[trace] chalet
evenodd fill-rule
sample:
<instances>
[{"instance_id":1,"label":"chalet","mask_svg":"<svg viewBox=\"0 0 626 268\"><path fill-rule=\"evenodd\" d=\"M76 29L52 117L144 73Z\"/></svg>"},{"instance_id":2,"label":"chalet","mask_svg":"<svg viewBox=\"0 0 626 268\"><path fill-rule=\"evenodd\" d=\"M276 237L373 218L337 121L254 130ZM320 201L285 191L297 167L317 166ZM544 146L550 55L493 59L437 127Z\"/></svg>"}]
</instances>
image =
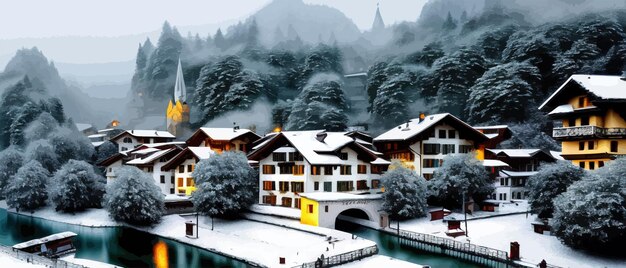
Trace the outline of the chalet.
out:
<instances>
[{"instance_id":1,"label":"chalet","mask_svg":"<svg viewBox=\"0 0 626 268\"><path fill-rule=\"evenodd\" d=\"M512 137L512 133L510 129L509 129L507 125L498 125L494 126L474 126L474 128L484 134L488 139L484 144L486 149L494 149L502 142Z\"/></svg>"},{"instance_id":2,"label":"chalet","mask_svg":"<svg viewBox=\"0 0 626 268\"><path fill-rule=\"evenodd\" d=\"M484 159L484 143L488 140L487 136L449 113L429 115L421 114L419 118L410 120L374 138L373 142L378 151L382 152L386 159L390 159L392 163L399 163L403 166L413 170L428 180L432 178L434 172L443 162L444 157L451 154L476 152L479 160Z\"/></svg>"},{"instance_id":3,"label":"chalet","mask_svg":"<svg viewBox=\"0 0 626 268\"><path fill-rule=\"evenodd\" d=\"M216 152L209 147L187 147L174 156L171 160L161 167L161 172L172 174L175 181L174 194L185 195L190 195L196 189L194 180L192 175L196 165L200 160L207 159Z\"/></svg>"},{"instance_id":4,"label":"chalet","mask_svg":"<svg viewBox=\"0 0 626 268\"><path fill-rule=\"evenodd\" d=\"M381 192L380 174L386 170L390 162L382 159L382 154L371 149L371 138L362 132L327 132L320 130L312 131L293 131L274 133L269 134L257 142L248 156L249 161L258 161L260 170L259 179L259 203L296 208L301 208L301 194L308 193L339 192L349 194L365 194Z\"/></svg>"},{"instance_id":5,"label":"chalet","mask_svg":"<svg viewBox=\"0 0 626 268\"><path fill-rule=\"evenodd\" d=\"M109 139L119 145L119 152L127 151L133 149L141 144L145 144L164 143L173 141L176 137L170 133L166 131L148 130L127 130Z\"/></svg>"},{"instance_id":6,"label":"chalet","mask_svg":"<svg viewBox=\"0 0 626 268\"><path fill-rule=\"evenodd\" d=\"M557 160L551 152L538 149L486 149L485 156L485 161L499 161L506 164L506 167L499 169L488 169L495 181L495 192L491 198L498 201L510 201L514 199L526 199L527 193L525 186L529 176L536 174L541 163L548 162L554 162Z\"/></svg>"},{"instance_id":7,"label":"chalet","mask_svg":"<svg viewBox=\"0 0 626 268\"><path fill-rule=\"evenodd\" d=\"M105 167L105 175L107 179L107 184L113 181L117 176L116 171L121 167L125 165L130 166L135 166L147 173L153 178L155 182L161 189L163 194L174 194L174 181L173 174L168 171L162 171L161 168L172 158L180 152L185 145L185 142L171 142L169 143L145 144L131 150L118 153L102 161L97 165Z\"/></svg>"},{"instance_id":8,"label":"chalet","mask_svg":"<svg viewBox=\"0 0 626 268\"><path fill-rule=\"evenodd\" d=\"M561 143L562 150L561 154L563 158L584 169L592 170L601 167L618 156L626 154L626 77L601 75L573 75L538 108L556 122L553 131L553 137Z\"/></svg>"}]
</instances>

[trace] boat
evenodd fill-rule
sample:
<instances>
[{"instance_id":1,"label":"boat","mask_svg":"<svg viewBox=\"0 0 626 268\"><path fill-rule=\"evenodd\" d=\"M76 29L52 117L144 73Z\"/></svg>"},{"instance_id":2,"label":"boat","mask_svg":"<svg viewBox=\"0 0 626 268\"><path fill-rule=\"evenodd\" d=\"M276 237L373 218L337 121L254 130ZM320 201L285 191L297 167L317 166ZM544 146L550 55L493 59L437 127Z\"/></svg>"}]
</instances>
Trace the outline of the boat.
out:
<instances>
[{"instance_id":1,"label":"boat","mask_svg":"<svg viewBox=\"0 0 626 268\"><path fill-rule=\"evenodd\" d=\"M58 258L62 256L74 253L76 249L73 243L73 238L77 236L77 234L72 232L61 232L44 237L27 241L14 245L13 249L22 251L43 256L50 258Z\"/></svg>"}]
</instances>

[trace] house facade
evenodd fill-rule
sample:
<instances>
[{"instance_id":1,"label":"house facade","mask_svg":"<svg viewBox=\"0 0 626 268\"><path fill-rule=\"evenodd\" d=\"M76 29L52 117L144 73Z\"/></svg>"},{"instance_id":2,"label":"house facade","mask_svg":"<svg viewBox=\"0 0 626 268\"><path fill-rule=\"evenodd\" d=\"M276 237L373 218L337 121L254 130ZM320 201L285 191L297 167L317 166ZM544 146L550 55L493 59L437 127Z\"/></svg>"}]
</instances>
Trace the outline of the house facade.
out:
<instances>
[{"instance_id":1,"label":"house facade","mask_svg":"<svg viewBox=\"0 0 626 268\"><path fill-rule=\"evenodd\" d=\"M313 131L292 131L269 134L257 143L248 157L250 161L258 161L259 169L259 203L301 209L301 194L305 193L328 192L338 192L352 194L367 194L381 192L380 175L387 169L389 162L381 158L382 154L370 148L365 138L356 138L349 135L360 136L354 133L338 132L327 132L319 130Z\"/></svg>"},{"instance_id":2,"label":"house facade","mask_svg":"<svg viewBox=\"0 0 626 268\"><path fill-rule=\"evenodd\" d=\"M561 142L562 151L561 156L575 165L588 170L593 170L601 167L618 156L626 154L626 78L618 76L592 75L573 75L542 104L539 109L547 114L556 123L553 132L553 136L556 140Z\"/></svg>"},{"instance_id":3,"label":"house facade","mask_svg":"<svg viewBox=\"0 0 626 268\"><path fill-rule=\"evenodd\" d=\"M398 163L405 167L415 171L419 175L430 181L433 176L433 172L441 166L445 157L450 154L454 154L475 152L479 161L484 159L484 144L488 139L485 135L449 113L444 114L422 115L385 132L373 140L376 149L384 154L385 159L389 159L393 163Z\"/></svg>"},{"instance_id":4,"label":"house facade","mask_svg":"<svg viewBox=\"0 0 626 268\"><path fill-rule=\"evenodd\" d=\"M111 141L115 142L118 146L119 152L131 150L143 144L154 144L172 142L176 137L170 133L166 131L148 130L127 130L111 138Z\"/></svg>"}]
</instances>

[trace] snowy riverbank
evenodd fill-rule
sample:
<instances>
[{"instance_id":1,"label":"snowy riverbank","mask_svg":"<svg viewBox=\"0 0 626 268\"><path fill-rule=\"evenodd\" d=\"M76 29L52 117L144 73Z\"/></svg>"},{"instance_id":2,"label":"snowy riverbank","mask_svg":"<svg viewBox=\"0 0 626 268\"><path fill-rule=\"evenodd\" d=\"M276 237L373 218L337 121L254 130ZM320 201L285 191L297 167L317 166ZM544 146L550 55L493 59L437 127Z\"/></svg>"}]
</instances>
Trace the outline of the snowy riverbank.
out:
<instances>
[{"instance_id":1,"label":"snowy riverbank","mask_svg":"<svg viewBox=\"0 0 626 268\"><path fill-rule=\"evenodd\" d=\"M0 263L2 267L21 268L42 268L47 267L44 265L34 264L23 261L15 258L1 251L0 252Z\"/></svg>"}]
</instances>

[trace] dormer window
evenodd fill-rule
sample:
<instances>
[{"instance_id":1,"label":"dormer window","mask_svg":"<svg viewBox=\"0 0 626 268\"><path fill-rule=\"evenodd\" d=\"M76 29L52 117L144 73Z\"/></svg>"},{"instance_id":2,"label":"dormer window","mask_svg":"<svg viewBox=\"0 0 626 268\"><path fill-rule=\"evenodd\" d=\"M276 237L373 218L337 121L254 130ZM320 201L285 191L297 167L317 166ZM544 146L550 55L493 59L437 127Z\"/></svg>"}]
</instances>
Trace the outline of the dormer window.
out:
<instances>
[{"instance_id":1,"label":"dormer window","mask_svg":"<svg viewBox=\"0 0 626 268\"><path fill-rule=\"evenodd\" d=\"M132 143L132 139L130 137L126 137L123 139L123 143Z\"/></svg>"},{"instance_id":2,"label":"dormer window","mask_svg":"<svg viewBox=\"0 0 626 268\"><path fill-rule=\"evenodd\" d=\"M342 160L348 160L348 154L343 152L339 154L339 158Z\"/></svg>"}]
</instances>

